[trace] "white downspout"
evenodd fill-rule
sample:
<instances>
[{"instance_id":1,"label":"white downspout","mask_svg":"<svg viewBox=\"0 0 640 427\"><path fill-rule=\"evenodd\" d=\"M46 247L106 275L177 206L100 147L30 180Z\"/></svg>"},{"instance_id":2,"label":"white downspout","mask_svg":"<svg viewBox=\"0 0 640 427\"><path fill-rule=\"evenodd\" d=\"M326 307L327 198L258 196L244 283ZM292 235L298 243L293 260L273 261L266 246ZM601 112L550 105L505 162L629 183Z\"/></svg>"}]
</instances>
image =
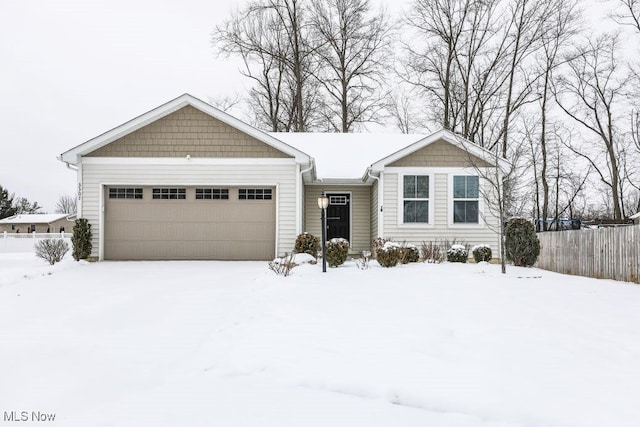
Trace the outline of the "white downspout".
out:
<instances>
[{"instance_id":1,"label":"white downspout","mask_svg":"<svg viewBox=\"0 0 640 427\"><path fill-rule=\"evenodd\" d=\"M301 170L300 168L300 164L297 164L297 174L296 185L297 189L296 193L296 203L298 210L296 217L296 235L303 233L302 226L302 222L304 210L305 209L303 197L302 197L304 189L303 187L304 185L302 177L304 173L311 171L314 167L314 159L310 157L309 166L307 169Z\"/></svg>"},{"instance_id":2,"label":"white downspout","mask_svg":"<svg viewBox=\"0 0 640 427\"><path fill-rule=\"evenodd\" d=\"M81 202L82 194L82 175L81 164L77 165L72 165L68 162L62 160L62 156L58 156L57 159L60 161L64 162L67 168L76 172L77 174L77 182L78 186L77 191L77 201L76 212L77 218L81 218L82 214L82 200Z\"/></svg>"},{"instance_id":3,"label":"white downspout","mask_svg":"<svg viewBox=\"0 0 640 427\"><path fill-rule=\"evenodd\" d=\"M371 174L371 167L367 171L368 177L372 178L378 181L378 213L377 218L378 222L377 226L378 232L378 236L372 236L372 240L373 239L384 236L384 227L383 214L384 216L383 207L383 174L381 173L379 178Z\"/></svg>"}]
</instances>

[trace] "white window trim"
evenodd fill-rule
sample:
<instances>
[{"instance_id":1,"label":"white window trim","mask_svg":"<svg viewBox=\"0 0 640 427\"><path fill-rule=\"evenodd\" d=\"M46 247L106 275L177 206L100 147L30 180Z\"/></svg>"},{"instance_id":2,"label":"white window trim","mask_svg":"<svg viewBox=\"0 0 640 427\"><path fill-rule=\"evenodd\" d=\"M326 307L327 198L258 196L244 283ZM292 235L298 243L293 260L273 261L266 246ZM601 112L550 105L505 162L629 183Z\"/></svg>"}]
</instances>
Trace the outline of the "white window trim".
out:
<instances>
[{"instance_id":1,"label":"white window trim","mask_svg":"<svg viewBox=\"0 0 640 427\"><path fill-rule=\"evenodd\" d=\"M463 229L467 228L476 229L485 228L484 211L484 184L482 176L475 171L467 169L459 169L453 170L448 174L448 207L447 211L449 228L459 228ZM454 200L459 200L474 201L477 199L454 199L454 176L478 176L479 185L478 204L478 223L454 223Z\"/></svg>"},{"instance_id":2,"label":"white window trim","mask_svg":"<svg viewBox=\"0 0 640 427\"><path fill-rule=\"evenodd\" d=\"M398 174L397 207L397 223L399 227L406 228L433 228L435 223L434 213L435 214L434 206L435 204L435 176L431 170L419 169L407 169ZM404 220L404 188L403 188L404 176L417 176L415 175L428 176L429 184L429 197L426 199L414 199L417 200L426 200L429 202L428 215L429 222L425 223L405 223Z\"/></svg>"}]
</instances>

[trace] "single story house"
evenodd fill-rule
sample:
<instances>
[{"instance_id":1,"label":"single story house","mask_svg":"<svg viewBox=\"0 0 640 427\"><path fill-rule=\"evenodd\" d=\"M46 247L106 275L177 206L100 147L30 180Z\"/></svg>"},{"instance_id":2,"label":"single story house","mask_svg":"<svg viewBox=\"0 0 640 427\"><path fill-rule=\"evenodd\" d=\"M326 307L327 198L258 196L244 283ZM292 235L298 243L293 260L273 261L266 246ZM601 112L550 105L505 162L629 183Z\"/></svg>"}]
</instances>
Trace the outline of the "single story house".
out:
<instances>
[{"instance_id":1,"label":"single story house","mask_svg":"<svg viewBox=\"0 0 640 427\"><path fill-rule=\"evenodd\" d=\"M493 208L493 189L485 177L500 175L509 165L490 152L446 130L429 135L308 133L265 133L190 95L185 94L63 153L58 159L77 171L79 194L79 216L90 220L93 233L93 256L100 260L183 259L266 260L292 251L296 236L305 231L320 236L320 211L316 200L323 192L329 196L327 238L342 237L349 239L353 253L370 249L372 239L382 237L413 243L446 239L490 245L495 255L499 256L498 221Z\"/></svg>"},{"instance_id":2,"label":"single story house","mask_svg":"<svg viewBox=\"0 0 640 427\"><path fill-rule=\"evenodd\" d=\"M63 214L20 214L9 217L0 220L0 233L6 232L9 233L49 233L72 232L75 219L75 215Z\"/></svg>"}]
</instances>

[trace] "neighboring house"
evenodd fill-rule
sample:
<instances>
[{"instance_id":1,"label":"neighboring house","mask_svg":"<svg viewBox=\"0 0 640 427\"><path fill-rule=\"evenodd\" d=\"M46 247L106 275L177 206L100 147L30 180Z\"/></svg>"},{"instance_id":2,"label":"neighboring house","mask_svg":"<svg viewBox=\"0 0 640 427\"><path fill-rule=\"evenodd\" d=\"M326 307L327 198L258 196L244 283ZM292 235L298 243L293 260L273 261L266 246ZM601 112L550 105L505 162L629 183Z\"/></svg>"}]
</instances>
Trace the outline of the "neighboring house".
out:
<instances>
[{"instance_id":1,"label":"neighboring house","mask_svg":"<svg viewBox=\"0 0 640 427\"><path fill-rule=\"evenodd\" d=\"M4 232L11 233L50 233L71 232L74 224L75 215L61 214L20 214L9 217L0 220L0 233Z\"/></svg>"},{"instance_id":2,"label":"neighboring house","mask_svg":"<svg viewBox=\"0 0 640 427\"><path fill-rule=\"evenodd\" d=\"M629 218L632 220L633 224L637 224L636 225L640 224L640 212L639 212L635 214L630 216Z\"/></svg>"},{"instance_id":3,"label":"neighboring house","mask_svg":"<svg viewBox=\"0 0 640 427\"><path fill-rule=\"evenodd\" d=\"M369 249L372 238L383 237L419 244L423 241L445 239L490 244L495 255L499 254L499 241L495 228L499 222L481 194L491 189L477 171L506 170L506 160L496 160L491 153L447 131L440 131L428 136L309 133L264 133L200 100L185 94L62 154L60 160L77 169L80 194L78 216L90 220L94 237L92 255L99 259L178 259L265 260L292 251L295 237L304 231L320 236L320 211L315 200L324 192L329 196L328 237L344 237L350 240L353 253Z\"/></svg>"}]
</instances>

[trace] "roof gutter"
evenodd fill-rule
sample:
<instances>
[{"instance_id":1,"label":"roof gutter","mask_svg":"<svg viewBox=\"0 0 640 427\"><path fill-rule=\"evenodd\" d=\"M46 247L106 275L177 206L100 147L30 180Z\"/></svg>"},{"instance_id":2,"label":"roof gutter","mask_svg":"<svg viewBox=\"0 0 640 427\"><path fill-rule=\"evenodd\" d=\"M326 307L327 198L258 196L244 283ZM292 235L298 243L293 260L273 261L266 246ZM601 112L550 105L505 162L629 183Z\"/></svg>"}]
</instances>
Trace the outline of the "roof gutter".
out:
<instances>
[{"instance_id":1,"label":"roof gutter","mask_svg":"<svg viewBox=\"0 0 640 427\"><path fill-rule=\"evenodd\" d=\"M62 155L61 155L57 157L57 160L61 161L66 164L66 167L71 170L76 171L78 170L77 166L73 165L72 165L68 162L63 160Z\"/></svg>"}]
</instances>

